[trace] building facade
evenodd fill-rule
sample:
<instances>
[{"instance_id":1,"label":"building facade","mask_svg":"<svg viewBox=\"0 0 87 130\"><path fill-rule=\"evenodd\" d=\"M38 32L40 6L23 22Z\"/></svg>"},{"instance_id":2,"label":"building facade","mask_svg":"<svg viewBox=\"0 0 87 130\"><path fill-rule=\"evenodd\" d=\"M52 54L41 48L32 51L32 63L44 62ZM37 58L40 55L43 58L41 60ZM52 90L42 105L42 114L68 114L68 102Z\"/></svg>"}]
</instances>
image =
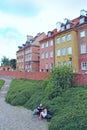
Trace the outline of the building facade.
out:
<instances>
[{"instance_id":1,"label":"building facade","mask_svg":"<svg viewBox=\"0 0 87 130\"><path fill-rule=\"evenodd\" d=\"M83 10L81 10L80 13L80 17L77 19L79 19L79 23L76 29L77 29L78 44L78 53L79 51L78 55L79 67L79 72L87 72L87 11Z\"/></svg>"},{"instance_id":2,"label":"building facade","mask_svg":"<svg viewBox=\"0 0 87 130\"><path fill-rule=\"evenodd\" d=\"M47 36L46 34L45 38L40 41L40 71L46 72L50 72L53 68L54 66L54 36L57 31L56 30L56 29L52 31L48 31Z\"/></svg>"},{"instance_id":3,"label":"building facade","mask_svg":"<svg viewBox=\"0 0 87 130\"><path fill-rule=\"evenodd\" d=\"M72 20L72 21L68 19L64 19L64 23L58 22L57 25L57 34L55 36L55 66L65 65L69 65L67 66L72 67L74 72L78 72L78 44L77 37L77 33L75 29L75 27L76 27L78 23L78 19L76 19Z\"/></svg>"},{"instance_id":4,"label":"building facade","mask_svg":"<svg viewBox=\"0 0 87 130\"><path fill-rule=\"evenodd\" d=\"M16 67L18 71L22 71L31 72L39 71L39 61L40 63L39 59L40 61L39 57L40 49L39 51L40 46L39 41L46 35L43 33L39 33L38 35L33 38L32 36L28 36L27 39L26 43L24 44L20 47L19 48L19 49L16 54L17 54L17 65L16 66L18 67Z\"/></svg>"}]
</instances>

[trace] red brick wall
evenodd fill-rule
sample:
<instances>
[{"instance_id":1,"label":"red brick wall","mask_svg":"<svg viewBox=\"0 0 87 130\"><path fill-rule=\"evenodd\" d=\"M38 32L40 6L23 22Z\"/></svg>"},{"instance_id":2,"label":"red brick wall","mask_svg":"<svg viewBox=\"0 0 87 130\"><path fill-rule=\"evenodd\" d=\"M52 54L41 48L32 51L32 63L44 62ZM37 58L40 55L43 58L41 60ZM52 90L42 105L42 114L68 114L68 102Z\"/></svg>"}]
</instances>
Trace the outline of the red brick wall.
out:
<instances>
[{"instance_id":1,"label":"red brick wall","mask_svg":"<svg viewBox=\"0 0 87 130\"><path fill-rule=\"evenodd\" d=\"M12 71L14 72L10 71L4 71L0 70L0 77L5 76L9 76L14 78L18 78L16 79L21 78L32 79L37 80L41 80L46 79L49 75L49 73L45 72L24 72Z\"/></svg>"},{"instance_id":2,"label":"red brick wall","mask_svg":"<svg viewBox=\"0 0 87 130\"><path fill-rule=\"evenodd\" d=\"M14 78L18 78L16 79L21 78L32 79L37 80L41 80L46 79L49 75L51 73L45 72L21 72L13 71L15 72L9 71L4 71L0 70L0 77L5 76L10 76ZM74 85L87 85L87 73L76 73L74 74L75 78L75 82Z\"/></svg>"}]
</instances>

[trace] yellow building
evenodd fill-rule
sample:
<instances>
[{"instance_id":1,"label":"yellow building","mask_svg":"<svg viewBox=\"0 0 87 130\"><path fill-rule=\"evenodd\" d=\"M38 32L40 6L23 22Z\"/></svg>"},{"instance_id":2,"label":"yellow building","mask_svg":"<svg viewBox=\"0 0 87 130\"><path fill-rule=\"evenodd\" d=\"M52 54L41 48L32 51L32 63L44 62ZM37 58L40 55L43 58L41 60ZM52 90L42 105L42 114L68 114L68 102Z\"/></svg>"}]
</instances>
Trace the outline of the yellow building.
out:
<instances>
[{"instance_id":1,"label":"yellow building","mask_svg":"<svg viewBox=\"0 0 87 130\"><path fill-rule=\"evenodd\" d=\"M71 21L67 19L66 18L64 22L66 23L62 23L58 22L57 25L57 29L58 33L55 36L55 66L65 65L69 65L67 66L72 67L74 72L77 72L78 70L78 48L77 37L77 33L75 28L78 23L78 19L75 19Z\"/></svg>"}]
</instances>

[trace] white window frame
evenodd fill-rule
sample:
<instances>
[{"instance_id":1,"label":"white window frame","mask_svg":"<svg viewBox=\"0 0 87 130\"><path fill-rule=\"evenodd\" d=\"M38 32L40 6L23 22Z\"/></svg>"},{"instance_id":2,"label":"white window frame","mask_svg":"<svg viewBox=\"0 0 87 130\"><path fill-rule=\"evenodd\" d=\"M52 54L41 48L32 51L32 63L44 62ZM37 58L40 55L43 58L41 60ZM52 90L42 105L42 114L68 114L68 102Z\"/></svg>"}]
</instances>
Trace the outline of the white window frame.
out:
<instances>
[{"instance_id":1,"label":"white window frame","mask_svg":"<svg viewBox=\"0 0 87 130\"><path fill-rule=\"evenodd\" d=\"M50 57L53 57L53 51L50 51Z\"/></svg>"},{"instance_id":2,"label":"white window frame","mask_svg":"<svg viewBox=\"0 0 87 130\"><path fill-rule=\"evenodd\" d=\"M65 30L65 26L62 26L61 29L61 31L64 31Z\"/></svg>"},{"instance_id":3,"label":"white window frame","mask_svg":"<svg viewBox=\"0 0 87 130\"><path fill-rule=\"evenodd\" d=\"M48 40L45 44L45 47L48 47Z\"/></svg>"},{"instance_id":4,"label":"white window frame","mask_svg":"<svg viewBox=\"0 0 87 130\"><path fill-rule=\"evenodd\" d=\"M61 66L61 62L58 61L57 64L58 67Z\"/></svg>"},{"instance_id":5,"label":"white window frame","mask_svg":"<svg viewBox=\"0 0 87 130\"><path fill-rule=\"evenodd\" d=\"M68 49L68 55L71 55L72 53L72 47L70 46L66 49Z\"/></svg>"},{"instance_id":6,"label":"white window frame","mask_svg":"<svg viewBox=\"0 0 87 130\"><path fill-rule=\"evenodd\" d=\"M85 21L84 17L82 18L80 18L79 23L80 24L84 23Z\"/></svg>"},{"instance_id":7,"label":"white window frame","mask_svg":"<svg viewBox=\"0 0 87 130\"><path fill-rule=\"evenodd\" d=\"M82 62L81 65L81 70L87 70L87 63L86 62Z\"/></svg>"},{"instance_id":8,"label":"white window frame","mask_svg":"<svg viewBox=\"0 0 87 130\"><path fill-rule=\"evenodd\" d=\"M42 43L41 46L41 48L44 48L44 43Z\"/></svg>"},{"instance_id":9,"label":"white window frame","mask_svg":"<svg viewBox=\"0 0 87 130\"><path fill-rule=\"evenodd\" d=\"M50 40L50 46L53 46L53 40Z\"/></svg>"},{"instance_id":10,"label":"white window frame","mask_svg":"<svg viewBox=\"0 0 87 130\"><path fill-rule=\"evenodd\" d=\"M70 29L70 24L67 24L66 27L66 29Z\"/></svg>"},{"instance_id":11,"label":"white window frame","mask_svg":"<svg viewBox=\"0 0 87 130\"><path fill-rule=\"evenodd\" d=\"M67 41L71 41L72 40L72 36L73 35L69 34L67 36Z\"/></svg>"},{"instance_id":12,"label":"white window frame","mask_svg":"<svg viewBox=\"0 0 87 130\"><path fill-rule=\"evenodd\" d=\"M60 56L61 54L61 52L59 48L57 51L57 56Z\"/></svg>"},{"instance_id":13,"label":"white window frame","mask_svg":"<svg viewBox=\"0 0 87 130\"><path fill-rule=\"evenodd\" d=\"M53 69L53 63L50 63L50 69Z\"/></svg>"},{"instance_id":14,"label":"white window frame","mask_svg":"<svg viewBox=\"0 0 87 130\"><path fill-rule=\"evenodd\" d=\"M41 54L41 59L44 59L44 53Z\"/></svg>"},{"instance_id":15,"label":"white window frame","mask_svg":"<svg viewBox=\"0 0 87 130\"><path fill-rule=\"evenodd\" d=\"M80 34L81 39L83 37L85 37L85 31L81 31Z\"/></svg>"},{"instance_id":16,"label":"white window frame","mask_svg":"<svg viewBox=\"0 0 87 130\"><path fill-rule=\"evenodd\" d=\"M60 38L57 38L56 43L59 44L60 44Z\"/></svg>"},{"instance_id":17,"label":"white window frame","mask_svg":"<svg viewBox=\"0 0 87 130\"><path fill-rule=\"evenodd\" d=\"M81 44L80 48L81 52L81 54L85 54L86 52L86 43L82 44Z\"/></svg>"},{"instance_id":18,"label":"white window frame","mask_svg":"<svg viewBox=\"0 0 87 130\"><path fill-rule=\"evenodd\" d=\"M63 36L62 39L62 43L66 42L66 36Z\"/></svg>"},{"instance_id":19,"label":"white window frame","mask_svg":"<svg viewBox=\"0 0 87 130\"><path fill-rule=\"evenodd\" d=\"M66 65L66 61L63 61L62 64L63 66Z\"/></svg>"},{"instance_id":20,"label":"white window frame","mask_svg":"<svg viewBox=\"0 0 87 130\"><path fill-rule=\"evenodd\" d=\"M46 52L45 55L46 58L48 58L48 52Z\"/></svg>"},{"instance_id":21,"label":"white window frame","mask_svg":"<svg viewBox=\"0 0 87 130\"><path fill-rule=\"evenodd\" d=\"M64 48L66 47L62 48L62 56L65 56L66 54L66 48Z\"/></svg>"}]
</instances>

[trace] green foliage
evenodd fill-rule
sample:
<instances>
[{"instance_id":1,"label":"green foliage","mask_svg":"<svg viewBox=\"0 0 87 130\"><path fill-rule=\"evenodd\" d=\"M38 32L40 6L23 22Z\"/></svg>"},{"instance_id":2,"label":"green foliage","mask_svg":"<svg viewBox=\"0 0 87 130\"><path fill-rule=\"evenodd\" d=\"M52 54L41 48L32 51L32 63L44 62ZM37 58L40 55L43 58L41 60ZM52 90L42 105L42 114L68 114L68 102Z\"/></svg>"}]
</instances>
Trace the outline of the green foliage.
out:
<instances>
[{"instance_id":1,"label":"green foliage","mask_svg":"<svg viewBox=\"0 0 87 130\"><path fill-rule=\"evenodd\" d=\"M9 66L10 64L9 58L7 58L4 56L1 60L1 66Z\"/></svg>"},{"instance_id":2,"label":"green foliage","mask_svg":"<svg viewBox=\"0 0 87 130\"><path fill-rule=\"evenodd\" d=\"M3 79L0 79L0 89L1 89L5 82Z\"/></svg>"},{"instance_id":3,"label":"green foliage","mask_svg":"<svg viewBox=\"0 0 87 130\"><path fill-rule=\"evenodd\" d=\"M54 68L54 69L49 81L48 88L50 89L49 98L50 99L51 99L61 94L62 92L63 91L64 91L68 88L72 87L72 83L74 79L73 76L73 74L72 69L66 66L62 66L58 67Z\"/></svg>"},{"instance_id":4,"label":"green foliage","mask_svg":"<svg viewBox=\"0 0 87 130\"><path fill-rule=\"evenodd\" d=\"M62 93L62 96L59 101L59 96L58 99L57 106L55 115L52 119L49 125L49 130L84 130L82 129L86 130L87 128L87 86L82 86L84 87L72 88L71 88ZM56 102L56 97L55 100Z\"/></svg>"},{"instance_id":5,"label":"green foliage","mask_svg":"<svg viewBox=\"0 0 87 130\"><path fill-rule=\"evenodd\" d=\"M8 57L7 59L5 56L1 59L1 66L12 66L12 67L15 71L16 67L16 59L11 59L10 61Z\"/></svg>"},{"instance_id":6,"label":"green foliage","mask_svg":"<svg viewBox=\"0 0 87 130\"><path fill-rule=\"evenodd\" d=\"M14 79L12 82L8 92L6 96L6 101L13 105L20 105L32 110L37 107L40 103L44 104L45 107L51 112L52 116L52 118L50 122L49 123L49 127L48 125L49 130L86 130L87 128L87 85L85 86L72 87L73 77L72 71L70 68L66 67L62 67L58 68L55 68L52 73L49 80L39 81L30 80L22 79Z\"/></svg>"},{"instance_id":7,"label":"green foliage","mask_svg":"<svg viewBox=\"0 0 87 130\"><path fill-rule=\"evenodd\" d=\"M10 67L11 65L14 70L16 69L16 59L11 59L10 62Z\"/></svg>"}]
</instances>

